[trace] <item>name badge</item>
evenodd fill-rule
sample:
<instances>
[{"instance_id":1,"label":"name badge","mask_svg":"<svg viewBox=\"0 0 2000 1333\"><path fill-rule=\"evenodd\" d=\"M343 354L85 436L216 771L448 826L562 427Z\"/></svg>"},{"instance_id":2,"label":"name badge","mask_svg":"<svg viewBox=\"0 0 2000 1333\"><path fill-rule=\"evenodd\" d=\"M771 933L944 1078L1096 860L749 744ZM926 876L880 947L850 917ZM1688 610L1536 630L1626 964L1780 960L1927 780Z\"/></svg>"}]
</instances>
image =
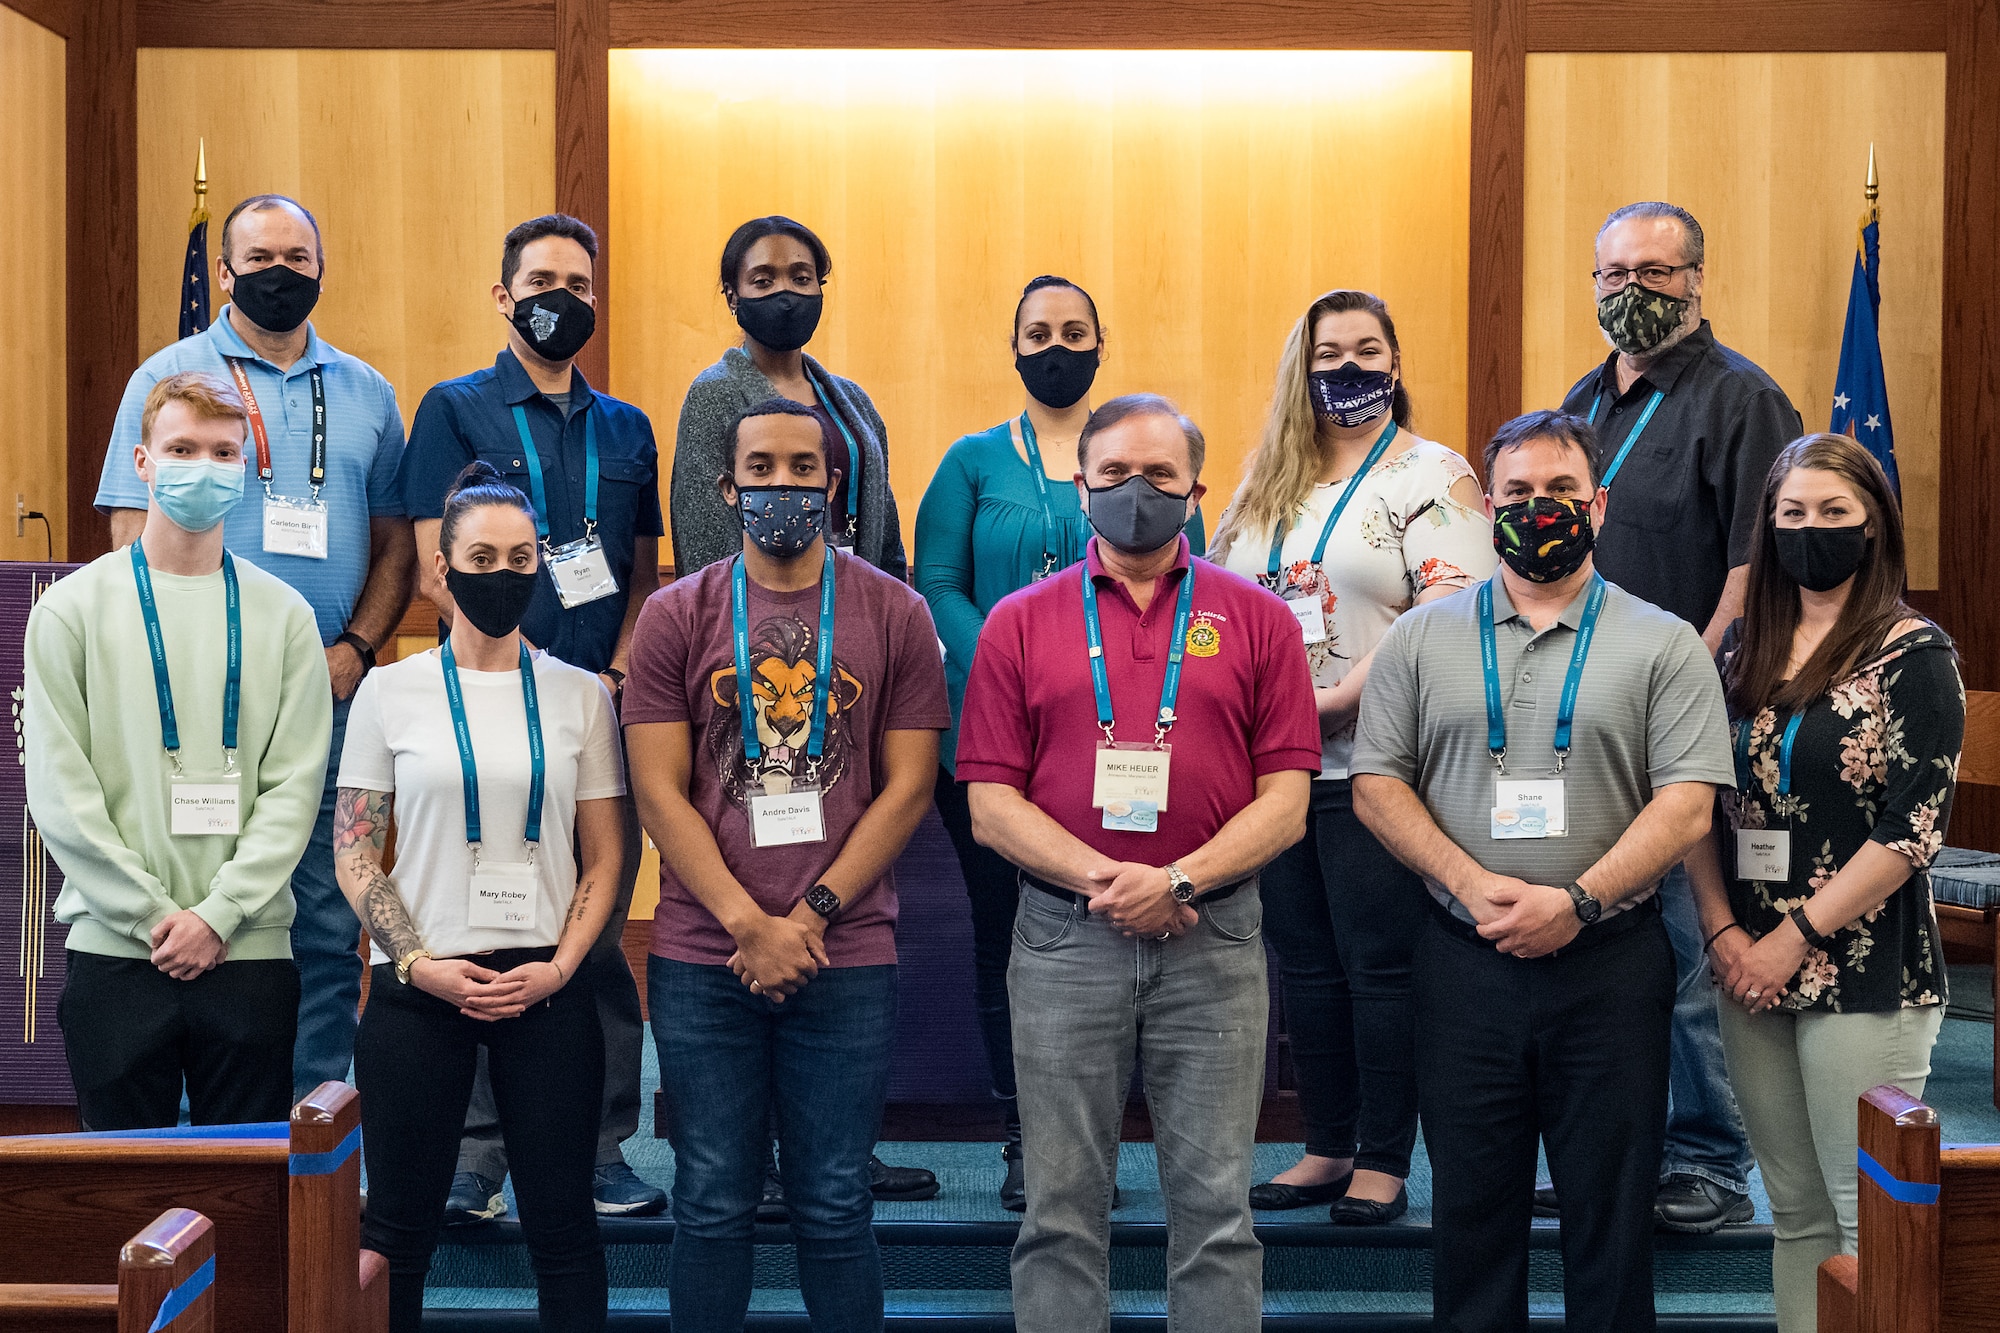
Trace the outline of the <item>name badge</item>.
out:
<instances>
[{"instance_id":1,"label":"name badge","mask_svg":"<svg viewBox=\"0 0 2000 1333\"><path fill-rule=\"evenodd\" d=\"M748 803L753 846L763 848L825 841L821 791L814 785L800 784L783 793L750 794Z\"/></svg>"},{"instance_id":2,"label":"name badge","mask_svg":"<svg viewBox=\"0 0 2000 1333\"><path fill-rule=\"evenodd\" d=\"M1098 741L1093 785L1092 806L1103 811L1103 828L1150 833L1158 828L1158 814L1167 808L1172 745L1155 746L1150 744Z\"/></svg>"},{"instance_id":3,"label":"name badge","mask_svg":"<svg viewBox=\"0 0 2000 1333\"><path fill-rule=\"evenodd\" d=\"M1503 779L1496 781L1495 799L1492 814L1491 836L1495 839L1535 839L1566 836L1566 809L1563 779L1517 780Z\"/></svg>"},{"instance_id":4,"label":"name badge","mask_svg":"<svg viewBox=\"0 0 2000 1333\"><path fill-rule=\"evenodd\" d=\"M534 863L491 863L480 861L475 864L471 882L467 925L481 930L527 931L536 925L536 899L541 885Z\"/></svg>"},{"instance_id":5,"label":"name badge","mask_svg":"<svg viewBox=\"0 0 2000 1333\"><path fill-rule=\"evenodd\" d=\"M1773 883L1785 883L1789 881L1790 830L1740 829L1737 833L1737 879Z\"/></svg>"},{"instance_id":6,"label":"name badge","mask_svg":"<svg viewBox=\"0 0 2000 1333\"><path fill-rule=\"evenodd\" d=\"M601 542L594 536L569 543L551 552L547 562L555 583L561 607L571 609L617 594L620 588L610 570Z\"/></svg>"},{"instance_id":7,"label":"name badge","mask_svg":"<svg viewBox=\"0 0 2000 1333\"><path fill-rule=\"evenodd\" d=\"M267 495L264 500L262 550L267 553L318 559L328 558L328 512L322 502Z\"/></svg>"},{"instance_id":8,"label":"name badge","mask_svg":"<svg viewBox=\"0 0 2000 1333\"><path fill-rule=\"evenodd\" d=\"M179 779L170 780L170 828L172 836L235 835L240 832L240 781L234 777L220 782L201 782Z\"/></svg>"},{"instance_id":9,"label":"name badge","mask_svg":"<svg viewBox=\"0 0 2000 1333\"><path fill-rule=\"evenodd\" d=\"M1323 606L1320 598L1311 596L1286 598L1286 603L1299 623L1305 643L1309 645L1323 642L1328 638Z\"/></svg>"}]
</instances>

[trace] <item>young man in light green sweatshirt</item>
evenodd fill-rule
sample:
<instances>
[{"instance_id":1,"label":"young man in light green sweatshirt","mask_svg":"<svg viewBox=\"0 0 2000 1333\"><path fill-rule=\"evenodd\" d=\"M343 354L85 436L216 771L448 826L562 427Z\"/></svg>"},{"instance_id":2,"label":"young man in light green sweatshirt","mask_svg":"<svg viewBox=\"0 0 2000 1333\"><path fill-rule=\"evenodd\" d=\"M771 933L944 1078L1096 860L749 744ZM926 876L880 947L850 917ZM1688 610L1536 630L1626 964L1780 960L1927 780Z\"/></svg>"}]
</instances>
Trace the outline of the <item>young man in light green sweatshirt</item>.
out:
<instances>
[{"instance_id":1,"label":"young man in light green sweatshirt","mask_svg":"<svg viewBox=\"0 0 2000 1333\"><path fill-rule=\"evenodd\" d=\"M331 691L319 634L309 605L284 582L224 553L222 519L243 492L247 414L235 389L205 372L162 378L148 396L134 465L151 496L142 537L52 585L31 613L26 636L25 778L30 811L66 880L54 911L68 927L66 983L57 1009L84 1126L98 1131L175 1125L184 1081L194 1125L282 1120L288 1116L300 980L290 956L291 874L311 833L321 800L331 722Z\"/></svg>"}]
</instances>

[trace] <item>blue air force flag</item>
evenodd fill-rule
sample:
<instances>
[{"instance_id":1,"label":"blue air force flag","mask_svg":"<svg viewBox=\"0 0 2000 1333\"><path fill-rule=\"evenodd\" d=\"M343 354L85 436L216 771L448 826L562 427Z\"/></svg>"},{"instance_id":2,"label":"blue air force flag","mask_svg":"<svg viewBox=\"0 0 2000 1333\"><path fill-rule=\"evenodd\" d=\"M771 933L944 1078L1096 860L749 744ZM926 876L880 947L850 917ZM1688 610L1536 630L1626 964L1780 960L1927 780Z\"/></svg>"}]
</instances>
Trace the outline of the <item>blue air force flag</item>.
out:
<instances>
[{"instance_id":1,"label":"blue air force flag","mask_svg":"<svg viewBox=\"0 0 2000 1333\"><path fill-rule=\"evenodd\" d=\"M1872 205L1861 219L1834 394L1830 430L1852 436L1877 458L1899 498L1900 492L1878 330L1879 294L1879 217Z\"/></svg>"}]
</instances>

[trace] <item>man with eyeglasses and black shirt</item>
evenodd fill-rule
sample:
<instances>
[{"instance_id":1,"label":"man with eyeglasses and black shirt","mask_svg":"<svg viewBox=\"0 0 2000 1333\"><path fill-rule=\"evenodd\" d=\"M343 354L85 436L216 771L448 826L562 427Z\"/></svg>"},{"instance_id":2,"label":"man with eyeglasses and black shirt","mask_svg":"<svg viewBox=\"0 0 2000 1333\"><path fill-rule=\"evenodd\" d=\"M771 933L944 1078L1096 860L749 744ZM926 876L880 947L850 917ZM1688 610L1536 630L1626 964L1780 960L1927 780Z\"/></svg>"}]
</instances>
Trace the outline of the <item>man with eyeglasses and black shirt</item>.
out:
<instances>
[{"instance_id":1,"label":"man with eyeglasses and black shirt","mask_svg":"<svg viewBox=\"0 0 2000 1333\"><path fill-rule=\"evenodd\" d=\"M1614 501L1595 550L1596 565L1609 581L1693 624L1712 653L1743 608L1749 555L1763 483L1780 448L1803 433L1800 415L1769 374L1716 339L1702 308L1705 248L1701 225L1687 210L1666 202L1637 202L1612 211L1596 236L1594 278L1599 323L1614 351L1567 393L1562 410L1590 421L1597 430L1599 472ZM1699 923L1686 874L1675 866L1659 891L1679 970L1672 1043L1671 1105L1655 1220L1666 1229L1701 1234L1753 1217L1747 1186L1752 1156L1727 1078ZM1537 1212L1555 1212L1554 1190L1537 1191Z\"/></svg>"}]
</instances>

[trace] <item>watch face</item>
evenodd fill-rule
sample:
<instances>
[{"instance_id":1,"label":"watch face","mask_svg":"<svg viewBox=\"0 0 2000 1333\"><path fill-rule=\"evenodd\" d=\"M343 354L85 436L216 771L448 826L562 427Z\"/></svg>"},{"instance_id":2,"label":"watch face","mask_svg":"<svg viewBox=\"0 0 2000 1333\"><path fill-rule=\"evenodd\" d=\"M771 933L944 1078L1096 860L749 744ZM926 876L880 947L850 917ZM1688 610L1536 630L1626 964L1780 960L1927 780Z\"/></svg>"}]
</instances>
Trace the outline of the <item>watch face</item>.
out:
<instances>
[{"instance_id":1,"label":"watch face","mask_svg":"<svg viewBox=\"0 0 2000 1333\"><path fill-rule=\"evenodd\" d=\"M807 905L822 916L830 918L841 908L841 901L837 895L821 884L813 888L806 896Z\"/></svg>"}]
</instances>

